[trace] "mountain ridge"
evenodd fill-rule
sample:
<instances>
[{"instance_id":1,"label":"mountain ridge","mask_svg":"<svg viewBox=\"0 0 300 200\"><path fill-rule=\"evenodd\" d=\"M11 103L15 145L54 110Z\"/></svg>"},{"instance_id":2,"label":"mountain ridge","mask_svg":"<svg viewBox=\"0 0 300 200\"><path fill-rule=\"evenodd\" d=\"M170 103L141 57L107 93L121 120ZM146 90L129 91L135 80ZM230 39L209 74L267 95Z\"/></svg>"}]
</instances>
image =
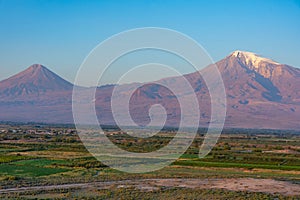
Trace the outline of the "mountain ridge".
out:
<instances>
[{"instance_id":1,"label":"mountain ridge","mask_svg":"<svg viewBox=\"0 0 300 200\"><path fill-rule=\"evenodd\" d=\"M225 127L242 128L251 128L300 129L300 126L297 119L300 119L300 91L297 87L300 82L300 69L279 63L250 52L235 51L216 63L223 78L227 96L227 114ZM31 121L69 123L73 121L72 114L72 92L73 84L66 81L55 74L42 65L33 65L22 72L18 74L0 82L0 110L1 108L0 120L15 121ZM134 121L141 125L146 125L149 121L149 110L152 104L160 104L164 106L168 115L167 125L174 126L178 126L179 120L181 115L178 103L172 94L166 89L156 84L161 83L178 87L187 100L192 96L184 92L184 87L181 87L182 77L173 77L171 78L165 78L152 83L145 84L135 91L130 103L131 114ZM188 74L184 75L194 89L194 92L197 96L201 113L200 126L208 126L210 117L210 100L209 92L202 77L200 77L198 72ZM110 87L97 87L96 97L95 101L98 118L102 122L109 125L114 123L110 102L110 97L115 86L111 85ZM122 85L122 94L126 96L126 92L133 84ZM203 69L203 73L210 73L210 66ZM7 88L10 88L9 96L4 92ZM218 84L213 87L218 91ZM26 75L25 81L21 78ZM12 79L15 83L9 84ZM192 113L189 117L193 120ZM13 88L18 85L17 89Z\"/></svg>"}]
</instances>

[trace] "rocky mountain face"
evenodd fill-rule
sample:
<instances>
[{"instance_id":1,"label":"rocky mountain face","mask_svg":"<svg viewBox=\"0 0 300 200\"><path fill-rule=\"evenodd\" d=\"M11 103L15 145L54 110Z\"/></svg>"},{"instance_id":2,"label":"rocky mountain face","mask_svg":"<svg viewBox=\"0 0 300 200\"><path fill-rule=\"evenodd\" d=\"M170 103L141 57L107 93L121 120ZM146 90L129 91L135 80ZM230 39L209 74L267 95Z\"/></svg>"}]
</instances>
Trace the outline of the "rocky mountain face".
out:
<instances>
[{"instance_id":1,"label":"rocky mountain face","mask_svg":"<svg viewBox=\"0 0 300 200\"><path fill-rule=\"evenodd\" d=\"M231 127L280 128L286 129L293 128L299 129L299 123L297 122L300 116L299 97L299 90L297 86L300 80L300 70L287 65L280 64L269 59L263 58L253 53L237 51L235 51L224 59L216 63L222 75L226 89L227 97L227 111L226 126Z\"/></svg>"},{"instance_id":2,"label":"rocky mountain face","mask_svg":"<svg viewBox=\"0 0 300 200\"><path fill-rule=\"evenodd\" d=\"M35 97L41 96L49 92L55 92L72 90L73 85L47 69L47 68L39 64L35 64L23 71L14 76L0 82L0 90L1 100L6 99L10 100L14 100L17 98L24 99L22 98Z\"/></svg>"},{"instance_id":3,"label":"rocky mountain face","mask_svg":"<svg viewBox=\"0 0 300 200\"><path fill-rule=\"evenodd\" d=\"M293 129L300 129L298 121L300 117L300 91L297 87L300 83L300 69L278 63L250 52L236 51L216 63L224 82L227 96L227 115L224 127L254 128ZM41 65L33 65L26 70L10 78L0 82L0 121L21 121L26 122L30 121L56 123L72 123L72 84L64 80ZM139 87L130 97L129 110L133 121L142 126L146 125L152 120L149 111L152 105L160 104L164 107L167 115L166 125L173 126L178 126L182 115L179 102L174 93L167 88L175 88L185 105L190 105L190 99L196 94L199 103L200 115L199 126L207 126L210 120L211 105L210 92L200 74L196 72L180 77L174 77L162 79L155 82L142 84L135 83L118 86L117 99L125 99L133 86ZM97 88L96 97L94 101L99 121L103 124L115 124L111 106L111 94L116 86L103 86ZM182 116L190 120L196 119L192 109L188 115ZM193 92L186 89L184 78L192 85ZM117 109L125 111L121 100L115 104ZM211 66L207 66L201 73L212 73ZM213 88L215 93L219 88L217 84ZM89 105L92 100L81 101ZM89 88L82 88L83 97L85 91ZM127 116L120 111L121 118Z\"/></svg>"},{"instance_id":4,"label":"rocky mountain face","mask_svg":"<svg viewBox=\"0 0 300 200\"><path fill-rule=\"evenodd\" d=\"M35 122L43 122L66 123L73 123L71 110L72 100L72 95L73 85L60 77L43 66L38 64L34 64L25 70L7 79L0 82L0 121Z\"/></svg>"}]
</instances>

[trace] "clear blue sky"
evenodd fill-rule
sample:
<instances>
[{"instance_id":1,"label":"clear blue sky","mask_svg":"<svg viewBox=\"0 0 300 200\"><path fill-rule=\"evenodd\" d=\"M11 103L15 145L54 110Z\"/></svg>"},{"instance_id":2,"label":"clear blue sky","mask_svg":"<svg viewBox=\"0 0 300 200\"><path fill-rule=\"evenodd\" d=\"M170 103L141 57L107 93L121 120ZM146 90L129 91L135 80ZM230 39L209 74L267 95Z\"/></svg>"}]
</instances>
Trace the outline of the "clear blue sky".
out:
<instances>
[{"instance_id":1,"label":"clear blue sky","mask_svg":"<svg viewBox=\"0 0 300 200\"><path fill-rule=\"evenodd\" d=\"M278 1L244 0L233 1L229 0L218 1L180 0L182 1L172 0L161 1L155 0L147 0L94 1L34 0L0 0L0 52L1 56L0 63L1 71L0 76L1 80L22 70L34 63L41 63L68 80L73 81L78 68L89 52L99 43L113 34L129 29L141 27L161 27L173 29L186 34L198 41L208 52L215 61L219 60L235 50L245 50L254 52L273 59L281 63L285 63L300 68L300 1L288 1L282 0Z\"/></svg>"}]
</instances>

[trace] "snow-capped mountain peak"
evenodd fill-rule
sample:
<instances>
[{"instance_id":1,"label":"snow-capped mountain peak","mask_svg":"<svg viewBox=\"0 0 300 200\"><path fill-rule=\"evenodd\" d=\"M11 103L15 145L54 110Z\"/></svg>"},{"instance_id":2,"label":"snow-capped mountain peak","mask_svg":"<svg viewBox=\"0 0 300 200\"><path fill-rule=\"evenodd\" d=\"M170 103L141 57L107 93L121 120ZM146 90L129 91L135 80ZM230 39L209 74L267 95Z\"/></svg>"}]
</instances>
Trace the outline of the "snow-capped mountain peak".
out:
<instances>
[{"instance_id":1,"label":"snow-capped mountain peak","mask_svg":"<svg viewBox=\"0 0 300 200\"><path fill-rule=\"evenodd\" d=\"M232 53L231 56L235 57L241 60L245 65L255 67L253 68L258 68L262 65L260 64L266 64L266 63L278 65L280 64L270 59L262 57L256 54L251 52L241 51L237 50Z\"/></svg>"}]
</instances>

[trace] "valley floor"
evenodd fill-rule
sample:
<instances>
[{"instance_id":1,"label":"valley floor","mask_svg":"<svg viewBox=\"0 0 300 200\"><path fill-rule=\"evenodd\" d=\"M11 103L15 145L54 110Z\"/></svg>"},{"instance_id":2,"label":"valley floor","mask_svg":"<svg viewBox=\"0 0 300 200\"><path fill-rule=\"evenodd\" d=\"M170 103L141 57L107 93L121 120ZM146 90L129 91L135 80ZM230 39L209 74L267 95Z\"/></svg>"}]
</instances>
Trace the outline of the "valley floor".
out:
<instances>
[{"instance_id":1,"label":"valley floor","mask_svg":"<svg viewBox=\"0 0 300 200\"><path fill-rule=\"evenodd\" d=\"M164 199L254 199L300 199L300 135L296 133L290 134L284 134L276 132L261 133L242 130L222 134L217 144L209 155L202 159L198 158L199 145L203 138L199 136L185 153L171 165L160 170L142 174L130 174L111 169L95 159L83 146L74 129L62 127L8 126L2 126L0 136L0 199ZM169 142L173 135L172 131L163 132L146 140L130 138L117 130L112 129L107 132L108 136L116 145L129 151L146 152L161 148Z\"/></svg>"}]
</instances>

